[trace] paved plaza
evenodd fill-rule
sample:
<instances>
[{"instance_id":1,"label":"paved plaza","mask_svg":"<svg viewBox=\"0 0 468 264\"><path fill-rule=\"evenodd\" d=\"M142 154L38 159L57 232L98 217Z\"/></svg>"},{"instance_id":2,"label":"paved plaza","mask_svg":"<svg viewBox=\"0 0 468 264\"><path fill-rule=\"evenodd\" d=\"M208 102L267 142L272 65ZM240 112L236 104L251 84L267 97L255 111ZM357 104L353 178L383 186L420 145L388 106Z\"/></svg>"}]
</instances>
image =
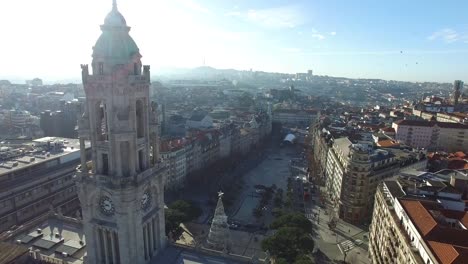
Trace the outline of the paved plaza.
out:
<instances>
[{"instance_id":1,"label":"paved plaza","mask_svg":"<svg viewBox=\"0 0 468 264\"><path fill-rule=\"evenodd\" d=\"M318 190L312 195L312 199L307 203L305 203L305 215L314 225L313 236L316 244L316 248L322 252L331 260L343 260L346 252L346 259L347 263L356 264L366 264L370 263L367 252L368 240L368 232L360 228L340 220L337 221L335 230L331 230L328 225L331 218L329 209L325 209L327 205L321 207L320 204L319 192Z\"/></svg>"},{"instance_id":2,"label":"paved plaza","mask_svg":"<svg viewBox=\"0 0 468 264\"><path fill-rule=\"evenodd\" d=\"M333 212L325 202L321 206L320 195L320 188L316 188L309 200L304 202L302 191L304 187L313 188L308 183L303 181L302 177L307 174L306 165L300 162L296 163L291 168L291 160L297 160L301 151L297 146L280 147L277 141L273 140L271 144L262 153L258 153L254 159L250 159L240 164L233 173L238 174L241 186L234 202L226 211L230 222L234 221L253 226L253 229L242 228L238 230L231 230L232 247L229 254L248 259L255 258L264 259L266 255L261 249L261 240L268 236L272 231L261 230L262 225L266 227L275 219L271 214L272 207L271 202L265 210L262 217L257 218L253 217L253 210L257 207L261 196L256 191L255 185L263 185L267 187L274 185L279 189L287 190L287 183L290 176L293 180L293 184L296 209L302 211L308 219L312 222L314 227L311 233L315 242L314 255L318 263L335 263L344 259L345 255L347 263L360 264L370 264L367 254L368 232L338 219L335 230L331 230L328 225ZM204 215L201 220L196 223L189 223L183 227L185 231L176 243L193 248L189 250L180 250L173 263L236 263L230 258L222 259L207 257L202 254L198 254L196 249L202 247L209 232L210 226L207 221L213 213L214 209L204 208ZM203 201L203 196L198 200ZM301 176L297 180L296 176Z\"/></svg>"},{"instance_id":3,"label":"paved plaza","mask_svg":"<svg viewBox=\"0 0 468 264\"><path fill-rule=\"evenodd\" d=\"M286 147L282 148L274 145L264 151L264 158L251 170L243 176L244 182L244 186L239 194L238 201L240 201L239 207L233 212L231 212L230 219L246 223L253 223L255 219L252 214L253 210L259 202L260 196L255 191L255 185L263 185L269 187L275 184L278 189L286 191L287 185L287 179L290 175L289 165L291 159L298 156L298 151L293 147ZM269 224L271 221L270 210L271 212L271 206L264 215L263 219L258 220Z\"/></svg>"}]
</instances>

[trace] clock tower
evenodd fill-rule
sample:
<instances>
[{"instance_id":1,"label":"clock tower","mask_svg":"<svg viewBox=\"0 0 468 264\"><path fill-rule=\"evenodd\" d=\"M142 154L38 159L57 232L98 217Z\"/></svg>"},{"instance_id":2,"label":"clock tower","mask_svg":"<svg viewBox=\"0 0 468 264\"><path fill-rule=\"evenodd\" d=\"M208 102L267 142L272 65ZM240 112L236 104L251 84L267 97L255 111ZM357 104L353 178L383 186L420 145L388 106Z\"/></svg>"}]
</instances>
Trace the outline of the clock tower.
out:
<instances>
[{"instance_id":1,"label":"clock tower","mask_svg":"<svg viewBox=\"0 0 468 264\"><path fill-rule=\"evenodd\" d=\"M106 17L104 23L101 27L102 33L93 48L91 72L87 65L82 65L82 79L86 97L86 110L79 122L79 134L81 147L81 164L77 173L78 193L82 208L84 228L87 246L87 263L104 264L149 263L153 257L163 249L166 243L164 213L164 168L159 162L158 122L156 104L149 101L150 73L150 66L142 66L140 53L136 44L129 34L130 29L127 25L114 0L112 10ZM92 150L91 161L87 162L84 145L86 139L91 142Z\"/></svg>"}]
</instances>

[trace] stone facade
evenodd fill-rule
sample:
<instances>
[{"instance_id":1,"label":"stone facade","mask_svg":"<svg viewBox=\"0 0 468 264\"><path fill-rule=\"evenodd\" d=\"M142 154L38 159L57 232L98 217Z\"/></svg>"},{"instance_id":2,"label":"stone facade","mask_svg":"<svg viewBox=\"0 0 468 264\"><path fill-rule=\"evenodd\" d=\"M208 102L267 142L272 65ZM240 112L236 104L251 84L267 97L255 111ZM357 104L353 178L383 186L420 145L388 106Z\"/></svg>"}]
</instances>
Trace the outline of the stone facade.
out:
<instances>
[{"instance_id":1,"label":"stone facade","mask_svg":"<svg viewBox=\"0 0 468 264\"><path fill-rule=\"evenodd\" d=\"M464 124L456 123L439 122L429 121L402 120L393 123L392 127L395 129L397 140L415 148L424 148L431 151L445 151L449 152L464 151L468 150L468 125Z\"/></svg>"},{"instance_id":2,"label":"stone facade","mask_svg":"<svg viewBox=\"0 0 468 264\"><path fill-rule=\"evenodd\" d=\"M150 263L151 259L166 246L164 211L164 168L159 162L156 105L149 102L150 70L149 66L142 66L138 47L128 33L130 28L126 24L125 20L118 10L114 0L114 6L101 27L103 32L93 49L92 75L86 65L82 65L82 76L86 99L86 110L79 122L80 143L84 144L85 137L91 141L92 153L92 161L88 163L82 151L81 165L77 176L78 194L82 206L84 231L87 240L87 263Z\"/></svg>"},{"instance_id":3,"label":"stone facade","mask_svg":"<svg viewBox=\"0 0 468 264\"><path fill-rule=\"evenodd\" d=\"M380 219L372 222L370 229L370 240L369 253L372 263L395 263L396 260L397 263L418 264L424 263L414 250L409 239L401 228L400 222L395 214L393 202L389 196L389 191L384 182L378 189L376 193L374 210L373 215L373 219Z\"/></svg>"},{"instance_id":4,"label":"stone facade","mask_svg":"<svg viewBox=\"0 0 468 264\"><path fill-rule=\"evenodd\" d=\"M423 173L417 176L403 173L399 176L382 182L377 189L372 222L369 229L369 253L372 263L380 264L401 263L417 264L456 263L465 263L468 252L468 229L468 213L466 209L464 200L466 196L444 177L429 173Z\"/></svg>"}]
</instances>

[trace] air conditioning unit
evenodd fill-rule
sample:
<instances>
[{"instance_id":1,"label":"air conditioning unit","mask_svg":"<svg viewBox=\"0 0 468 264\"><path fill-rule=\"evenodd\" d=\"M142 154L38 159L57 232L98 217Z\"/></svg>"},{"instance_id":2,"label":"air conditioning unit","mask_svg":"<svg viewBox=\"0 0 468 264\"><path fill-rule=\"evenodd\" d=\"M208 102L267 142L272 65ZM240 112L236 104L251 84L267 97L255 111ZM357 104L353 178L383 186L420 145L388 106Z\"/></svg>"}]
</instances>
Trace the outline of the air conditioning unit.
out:
<instances>
[{"instance_id":1,"label":"air conditioning unit","mask_svg":"<svg viewBox=\"0 0 468 264\"><path fill-rule=\"evenodd\" d=\"M40 228L39 228L36 230L38 234L41 234L42 233L42 229Z\"/></svg>"},{"instance_id":2,"label":"air conditioning unit","mask_svg":"<svg viewBox=\"0 0 468 264\"><path fill-rule=\"evenodd\" d=\"M55 233L55 237L58 238L60 238L60 236L61 238L60 233Z\"/></svg>"}]
</instances>

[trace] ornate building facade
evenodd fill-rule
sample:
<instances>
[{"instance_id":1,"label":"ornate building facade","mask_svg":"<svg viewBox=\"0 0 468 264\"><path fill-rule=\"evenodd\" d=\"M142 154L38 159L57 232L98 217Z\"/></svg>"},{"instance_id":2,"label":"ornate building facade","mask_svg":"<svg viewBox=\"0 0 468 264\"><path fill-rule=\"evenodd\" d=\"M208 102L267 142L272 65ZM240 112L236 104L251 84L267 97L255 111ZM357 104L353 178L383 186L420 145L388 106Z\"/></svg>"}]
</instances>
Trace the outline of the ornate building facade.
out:
<instances>
[{"instance_id":1,"label":"ornate building facade","mask_svg":"<svg viewBox=\"0 0 468 264\"><path fill-rule=\"evenodd\" d=\"M104 23L101 27L102 33L93 48L91 74L87 65L82 65L82 74L83 84L86 95L86 110L79 122L80 143L84 145L84 139L90 140L92 149L92 159L88 163L82 149L81 165L78 171L78 194L82 206L84 230L86 238L88 263L149 263L166 245L164 214L164 167L159 164L159 150L156 105L150 102L150 66L142 66L139 48L129 34L130 27L128 27L114 0L112 11L107 16Z\"/></svg>"}]
</instances>

